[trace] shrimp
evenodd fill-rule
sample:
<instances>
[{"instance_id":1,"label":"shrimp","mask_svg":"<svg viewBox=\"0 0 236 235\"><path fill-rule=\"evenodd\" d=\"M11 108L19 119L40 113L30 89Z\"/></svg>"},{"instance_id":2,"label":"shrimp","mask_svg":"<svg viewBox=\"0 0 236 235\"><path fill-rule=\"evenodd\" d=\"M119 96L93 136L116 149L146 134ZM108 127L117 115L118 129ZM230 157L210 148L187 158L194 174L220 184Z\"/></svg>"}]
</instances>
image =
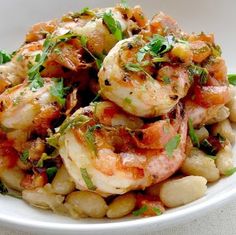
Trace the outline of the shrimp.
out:
<instances>
[{"instance_id":1,"label":"shrimp","mask_svg":"<svg viewBox=\"0 0 236 235\"><path fill-rule=\"evenodd\" d=\"M58 134L60 134L59 145L59 152L69 173L80 190L94 190L101 195L106 196L113 194L122 194L131 190L143 189L155 183L163 181L175 172L180 166L185 157L185 147L187 131L187 118L181 116L180 108L177 108L175 120L165 119L149 124L144 124L140 118L127 114L114 104L107 101L79 109L68 119L62 125L59 129ZM169 141L177 140L172 150L173 152L169 157L165 147Z\"/></svg>"},{"instance_id":2,"label":"shrimp","mask_svg":"<svg viewBox=\"0 0 236 235\"><path fill-rule=\"evenodd\" d=\"M22 144L27 141L31 134L36 134L43 137L47 136L48 129L52 127L52 121L60 117L60 111L61 107L56 102L56 98L51 94L50 90L54 83L54 82L49 80L43 84L45 85L34 92L30 89L28 84L24 83L8 89L0 95L0 118L1 128L7 135L8 139L14 141L17 149L19 149Z\"/></svg>"},{"instance_id":3,"label":"shrimp","mask_svg":"<svg viewBox=\"0 0 236 235\"><path fill-rule=\"evenodd\" d=\"M141 117L153 117L167 113L186 95L190 86L190 82L187 69L181 65L176 66L166 65L157 71L157 69L152 65L141 67L141 65L137 64L136 57L137 52L146 45L147 45L142 36L135 36L128 39L123 40L116 44L104 60L103 65L98 74L101 91L102 96L112 101L129 113ZM146 58L146 61L151 62L151 58ZM151 76L151 73L156 73L155 77Z\"/></svg>"}]
</instances>

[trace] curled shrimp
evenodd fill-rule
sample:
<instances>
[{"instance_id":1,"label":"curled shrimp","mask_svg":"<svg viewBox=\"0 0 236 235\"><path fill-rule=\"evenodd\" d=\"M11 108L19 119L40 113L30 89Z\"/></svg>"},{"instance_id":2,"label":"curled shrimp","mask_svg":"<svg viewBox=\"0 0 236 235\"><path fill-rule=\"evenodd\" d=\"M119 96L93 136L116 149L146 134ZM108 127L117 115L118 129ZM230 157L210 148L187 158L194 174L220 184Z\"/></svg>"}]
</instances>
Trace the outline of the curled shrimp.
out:
<instances>
[{"instance_id":1,"label":"curled shrimp","mask_svg":"<svg viewBox=\"0 0 236 235\"><path fill-rule=\"evenodd\" d=\"M101 93L104 97L112 101L131 114L142 117L153 117L167 113L186 95L190 86L190 82L187 70L184 66L179 65L179 66L166 65L158 70L152 65L145 65L142 67L138 65L136 60L137 54L140 48L144 47L146 43L141 36L136 36L123 40L116 44L104 60L103 65L98 74ZM146 61L151 62L151 58L146 58ZM156 74L153 76L150 74Z\"/></svg>"},{"instance_id":2,"label":"curled shrimp","mask_svg":"<svg viewBox=\"0 0 236 235\"><path fill-rule=\"evenodd\" d=\"M0 115L1 129L7 133L8 139L15 141L16 145L19 143L26 142L31 134L36 134L40 136L46 136L48 129L52 127L52 121L60 117L60 111L61 107L56 102L56 98L52 96L50 90L54 83L53 81L48 81L44 83L44 86L38 89L34 92L30 89L28 84L24 83L8 89L0 95Z\"/></svg>"},{"instance_id":3,"label":"curled shrimp","mask_svg":"<svg viewBox=\"0 0 236 235\"><path fill-rule=\"evenodd\" d=\"M140 118L127 114L111 102L105 101L80 109L67 120L62 125L59 130L61 136L59 140L59 152L69 173L75 182L78 189L85 190L94 190L102 195L117 194L122 194L130 190L143 189L149 185L163 181L175 172L180 166L185 157L185 146L187 130L186 118L181 116L179 107L177 109L175 119L172 120L168 119L162 120L149 124L144 124ZM165 147L168 142L176 138L179 138L171 156L169 156Z\"/></svg>"}]
</instances>

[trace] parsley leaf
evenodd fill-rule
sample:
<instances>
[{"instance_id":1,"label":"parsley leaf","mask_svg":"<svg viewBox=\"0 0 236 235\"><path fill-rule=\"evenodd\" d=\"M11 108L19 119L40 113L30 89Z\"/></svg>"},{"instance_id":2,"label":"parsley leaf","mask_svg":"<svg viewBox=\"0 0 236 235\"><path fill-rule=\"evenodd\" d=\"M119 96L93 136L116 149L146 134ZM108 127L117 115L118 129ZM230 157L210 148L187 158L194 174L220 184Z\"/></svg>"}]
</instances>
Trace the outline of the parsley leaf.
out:
<instances>
[{"instance_id":1,"label":"parsley leaf","mask_svg":"<svg viewBox=\"0 0 236 235\"><path fill-rule=\"evenodd\" d=\"M147 72L145 70L140 64L128 63L126 65L125 63L125 68L130 71L135 72L139 72L141 71L146 74L146 76L152 80L154 80L154 78Z\"/></svg>"},{"instance_id":2,"label":"parsley leaf","mask_svg":"<svg viewBox=\"0 0 236 235\"><path fill-rule=\"evenodd\" d=\"M27 161L29 157L29 150L24 150L22 154L20 156L20 160L25 164L27 164Z\"/></svg>"},{"instance_id":3,"label":"parsley leaf","mask_svg":"<svg viewBox=\"0 0 236 235\"><path fill-rule=\"evenodd\" d=\"M236 86L236 74L228 74L228 79L229 83L235 86Z\"/></svg>"},{"instance_id":4,"label":"parsley leaf","mask_svg":"<svg viewBox=\"0 0 236 235\"><path fill-rule=\"evenodd\" d=\"M80 168L81 175L88 189L94 191L96 190L96 187L93 183L88 173L86 168Z\"/></svg>"},{"instance_id":5,"label":"parsley leaf","mask_svg":"<svg viewBox=\"0 0 236 235\"><path fill-rule=\"evenodd\" d=\"M95 139L93 131L94 132L96 130L101 128L101 125L97 124L93 126L88 128L85 134L85 138L90 149L91 149L96 153Z\"/></svg>"},{"instance_id":6,"label":"parsley leaf","mask_svg":"<svg viewBox=\"0 0 236 235\"><path fill-rule=\"evenodd\" d=\"M44 81L42 77L41 77L39 73L34 73L36 74L32 74L29 78L30 83L31 81L30 85L30 89L34 92L38 90L39 88L43 87L44 83Z\"/></svg>"},{"instance_id":7,"label":"parsley leaf","mask_svg":"<svg viewBox=\"0 0 236 235\"><path fill-rule=\"evenodd\" d=\"M236 171L236 167L233 168L225 171L224 173L226 176L230 176L234 174Z\"/></svg>"},{"instance_id":8,"label":"parsley leaf","mask_svg":"<svg viewBox=\"0 0 236 235\"><path fill-rule=\"evenodd\" d=\"M56 174L58 169L56 168L58 167L52 166L54 167L50 167L46 169L46 173L48 178L48 181L51 182L55 176Z\"/></svg>"},{"instance_id":9,"label":"parsley leaf","mask_svg":"<svg viewBox=\"0 0 236 235\"><path fill-rule=\"evenodd\" d=\"M65 98L66 92L68 89L68 87L64 87L63 83L63 79L62 78L60 79L58 81L58 79L54 81L54 86L51 86L50 90L50 94L56 99L59 105L64 106L65 104Z\"/></svg>"},{"instance_id":10,"label":"parsley leaf","mask_svg":"<svg viewBox=\"0 0 236 235\"><path fill-rule=\"evenodd\" d=\"M48 144L53 147L57 149L59 148L58 142L59 142L60 135L61 134L57 133L53 135L47 138L46 137L47 144Z\"/></svg>"},{"instance_id":11,"label":"parsley leaf","mask_svg":"<svg viewBox=\"0 0 236 235\"><path fill-rule=\"evenodd\" d=\"M137 210L136 210L131 213L135 216L140 216L141 215L148 210L148 209L147 205L143 205L142 207Z\"/></svg>"},{"instance_id":12,"label":"parsley leaf","mask_svg":"<svg viewBox=\"0 0 236 235\"><path fill-rule=\"evenodd\" d=\"M189 129L189 135L192 141L192 142L195 146L200 147L198 136L197 136L193 127L193 124L192 119L189 119L188 123Z\"/></svg>"},{"instance_id":13,"label":"parsley leaf","mask_svg":"<svg viewBox=\"0 0 236 235\"><path fill-rule=\"evenodd\" d=\"M193 65L192 64L189 68L189 72L191 77L198 76L199 76L200 80L200 84L202 85L206 84L206 83L208 79L208 72L206 68L203 68L199 66Z\"/></svg>"},{"instance_id":14,"label":"parsley leaf","mask_svg":"<svg viewBox=\"0 0 236 235\"><path fill-rule=\"evenodd\" d=\"M56 158L59 154L57 150L55 150L49 155L45 153L43 153L39 161L38 161L36 166L39 167L43 167L44 165L44 161L50 159Z\"/></svg>"},{"instance_id":15,"label":"parsley leaf","mask_svg":"<svg viewBox=\"0 0 236 235\"><path fill-rule=\"evenodd\" d=\"M156 34L151 39L149 43L148 43L138 51L137 56L138 63L139 62L141 62L144 58L147 53L148 53L154 57L159 57L159 55L164 54L164 53L170 51L173 46L174 41L174 37L172 36L164 37L160 35ZM159 58L156 62L162 62Z\"/></svg>"},{"instance_id":16,"label":"parsley leaf","mask_svg":"<svg viewBox=\"0 0 236 235\"><path fill-rule=\"evenodd\" d=\"M179 134L175 136L169 140L165 146L165 150L168 156L171 157L172 157L174 151L178 146L180 142L181 135Z\"/></svg>"},{"instance_id":17,"label":"parsley leaf","mask_svg":"<svg viewBox=\"0 0 236 235\"><path fill-rule=\"evenodd\" d=\"M4 64L12 60L10 59L12 58L10 54L3 50L0 50L0 64Z\"/></svg>"},{"instance_id":18,"label":"parsley leaf","mask_svg":"<svg viewBox=\"0 0 236 235\"><path fill-rule=\"evenodd\" d=\"M113 16L111 11L104 13L103 16L103 20L105 24L109 30L119 42L120 39L121 41L123 37L122 34L122 29L120 24L119 21L115 20Z\"/></svg>"},{"instance_id":19,"label":"parsley leaf","mask_svg":"<svg viewBox=\"0 0 236 235\"><path fill-rule=\"evenodd\" d=\"M159 208L155 207L152 208L152 210L157 214L155 215L159 215L158 216L162 214L162 212Z\"/></svg>"}]
</instances>

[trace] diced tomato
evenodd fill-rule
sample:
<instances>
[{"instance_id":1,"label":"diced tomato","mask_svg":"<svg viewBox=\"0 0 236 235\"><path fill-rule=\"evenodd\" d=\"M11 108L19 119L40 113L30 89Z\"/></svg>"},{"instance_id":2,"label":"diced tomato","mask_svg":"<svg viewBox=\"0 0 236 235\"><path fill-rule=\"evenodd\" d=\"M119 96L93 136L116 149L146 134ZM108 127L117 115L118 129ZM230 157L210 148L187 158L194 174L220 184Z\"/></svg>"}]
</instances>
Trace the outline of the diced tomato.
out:
<instances>
[{"instance_id":1,"label":"diced tomato","mask_svg":"<svg viewBox=\"0 0 236 235\"><path fill-rule=\"evenodd\" d=\"M149 125L145 128L141 130L136 132L134 136L134 139L138 147L143 148L156 149L160 149L164 147L165 145L170 139L176 135L176 132L173 127L168 121L162 120Z\"/></svg>"},{"instance_id":2,"label":"diced tomato","mask_svg":"<svg viewBox=\"0 0 236 235\"><path fill-rule=\"evenodd\" d=\"M26 174L24 178L23 178L21 182L21 186L26 189L34 189L39 187L43 187L48 181L47 175L45 171L44 172L31 175L30 174Z\"/></svg>"},{"instance_id":3,"label":"diced tomato","mask_svg":"<svg viewBox=\"0 0 236 235\"><path fill-rule=\"evenodd\" d=\"M154 196L139 194L136 197L136 205L138 209L144 207L144 205L147 209L142 213L142 216L152 216L161 215L165 210L163 203L160 201L158 197Z\"/></svg>"},{"instance_id":4,"label":"diced tomato","mask_svg":"<svg viewBox=\"0 0 236 235\"><path fill-rule=\"evenodd\" d=\"M209 107L213 105L218 105L227 103L230 99L230 97L229 88L226 86L202 86L196 85L194 88L194 102L200 105L205 107Z\"/></svg>"}]
</instances>

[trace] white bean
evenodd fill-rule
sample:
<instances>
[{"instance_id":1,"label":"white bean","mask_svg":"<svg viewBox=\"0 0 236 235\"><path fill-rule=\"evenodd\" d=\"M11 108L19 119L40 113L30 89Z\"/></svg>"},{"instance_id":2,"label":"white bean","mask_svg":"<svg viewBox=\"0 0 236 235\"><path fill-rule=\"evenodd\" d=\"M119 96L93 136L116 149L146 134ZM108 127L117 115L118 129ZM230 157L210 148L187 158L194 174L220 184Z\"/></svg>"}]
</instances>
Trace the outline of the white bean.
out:
<instances>
[{"instance_id":1,"label":"white bean","mask_svg":"<svg viewBox=\"0 0 236 235\"><path fill-rule=\"evenodd\" d=\"M66 213L66 209L63 204L64 198L63 196L57 195L50 192L45 189L47 188L36 188L38 189L30 190L23 190L22 195L23 199L27 202L33 206L38 207L42 209L50 209L57 213L64 214Z\"/></svg>"},{"instance_id":2,"label":"white bean","mask_svg":"<svg viewBox=\"0 0 236 235\"><path fill-rule=\"evenodd\" d=\"M197 136L199 140L200 143L203 139L205 139L209 137L209 133L207 129L204 127L199 128L201 129L195 129L195 133Z\"/></svg>"},{"instance_id":3,"label":"white bean","mask_svg":"<svg viewBox=\"0 0 236 235\"><path fill-rule=\"evenodd\" d=\"M188 157L186 158L181 167L181 170L184 174L189 175L202 176L207 179L208 182L213 182L219 179L220 177L219 171L216 166L214 160L209 157L207 157L205 153L204 153L200 150L196 148L193 148L190 153Z\"/></svg>"},{"instance_id":4,"label":"white bean","mask_svg":"<svg viewBox=\"0 0 236 235\"><path fill-rule=\"evenodd\" d=\"M230 144L228 145L227 145L221 150L217 153L216 165L219 170L220 174L225 175L225 172L228 170L232 169L234 167L233 160L233 154L232 149Z\"/></svg>"},{"instance_id":5,"label":"white bean","mask_svg":"<svg viewBox=\"0 0 236 235\"><path fill-rule=\"evenodd\" d=\"M101 218L105 216L106 214L107 209L107 205L104 199L99 195L95 193L86 191L77 191L71 193L67 196L65 206L69 209L71 216L76 218L83 217Z\"/></svg>"},{"instance_id":6,"label":"white bean","mask_svg":"<svg viewBox=\"0 0 236 235\"><path fill-rule=\"evenodd\" d=\"M20 169L16 167L15 168L7 169L4 170L1 174L1 180L10 188L14 190L21 191L23 190L23 187L21 186L21 182L24 176L24 172Z\"/></svg>"},{"instance_id":7,"label":"white bean","mask_svg":"<svg viewBox=\"0 0 236 235\"><path fill-rule=\"evenodd\" d=\"M228 118L230 114L229 108L225 106L223 106L218 109L216 114L215 117L208 120L207 120L205 124L208 125L220 122Z\"/></svg>"},{"instance_id":8,"label":"white bean","mask_svg":"<svg viewBox=\"0 0 236 235\"><path fill-rule=\"evenodd\" d=\"M64 165L62 165L60 169L57 171L56 175L53 180L52 183L52 189L54 192L54 193L62 195L66 195L70 193L75 190L75 185L72 179L69 175Z\"/></svg>"},{"instance_id":9,"label":"white bean","mask_svg":"<svg viewBox=\"0 0 236 235\"><path fill-rule=\"evenodd\" d=\"M230 121L235 122L236 122L236 97L234 97L227 105L228 109L229 107L230 113L229 117Z\"/></svg>"},{"instance_id":10,"label":"white bean","mask_svg":"<svg viewBox=\"0 0 236 235\"><path fill-rule=\"evenodd\" d=\"M187 176L180 179L167 181L162 186L160 192L160 198L164 205L171 208L180 206L189 203L202 197L205 193L207 189L206 185L207 181L204 177L198 176Z\"/></svg>"},{"instance_id":11,"label":"white bean","mask_svg":"<svg viewBox=\"0 0 236 235\"><path fill-rule=\"evenodd\" d=\"M229 140L232 145L235 141L235 135L233 131L232 127L229 120L227 119L226 119L222 121L214 125L213 124L212 131L213 135L215 135L219 134Z\"/></svg>"},{"instance_id":12,"label":"white bean","mask_svg":"<svg viewBox=\"0 0 236 235\"><path fill-rule=\"evenodd\" d=\"M127 194L122 195L115 198L109 206L107 212L107 217L110 218L119 218L124 216L127 215L132 212L135 207L136 201L135 195L131 193L127 193Z\"/></svg>"}]
</instances>

